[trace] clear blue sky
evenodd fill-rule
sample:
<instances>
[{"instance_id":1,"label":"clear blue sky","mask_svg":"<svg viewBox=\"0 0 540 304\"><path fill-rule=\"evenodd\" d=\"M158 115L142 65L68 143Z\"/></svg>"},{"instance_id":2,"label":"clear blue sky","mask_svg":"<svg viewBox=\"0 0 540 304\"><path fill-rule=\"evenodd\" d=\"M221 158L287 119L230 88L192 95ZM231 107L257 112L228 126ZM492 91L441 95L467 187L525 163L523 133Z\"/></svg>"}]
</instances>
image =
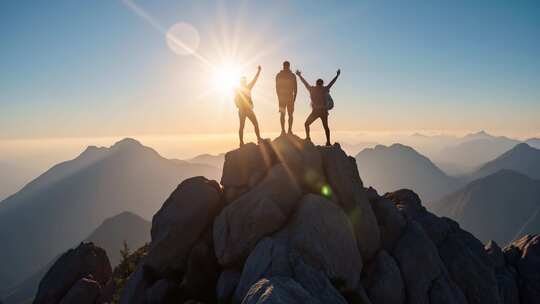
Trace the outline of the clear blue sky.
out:
<instances>
[{"instance_id":1,"label":"clear blue sky","mask_svg":"<svg viewBox=\"0 0 540 304\"><path fill-rule=\"evenodd\" d=\"M238 59L245 61L257 54L262 55L249 66L249 74L259 62L263 67L263 75L253 94L263 130L274 131L279 129L277 107L272 86L273 78L284 58L290 60L295 68L301 68L309 80L319 77L329 80L337 68L342 68L342 76L332 91L337 106L331 117L331 125L340 130L392 131L415 130L438 130L450 133L481 129L499 133L526 137L540 134L540 1L233 1L133 1L166 30L178 22L188 22L198 30L200 37L199 53L216 65L220 61L218 54L236 45ZM0 50L0 138L84 136L114 136L128 134L167 134L235 132L237 124L232 102L215 93L205 94L210 83L207 68L193 56L178 56L167 47L164 34L131 10L122 1L100 0L96 1L0 1L0 15L2 44ZM297 129L309 110L306 93L302 91L297 106Z\"/></svg>"}]
</instances>

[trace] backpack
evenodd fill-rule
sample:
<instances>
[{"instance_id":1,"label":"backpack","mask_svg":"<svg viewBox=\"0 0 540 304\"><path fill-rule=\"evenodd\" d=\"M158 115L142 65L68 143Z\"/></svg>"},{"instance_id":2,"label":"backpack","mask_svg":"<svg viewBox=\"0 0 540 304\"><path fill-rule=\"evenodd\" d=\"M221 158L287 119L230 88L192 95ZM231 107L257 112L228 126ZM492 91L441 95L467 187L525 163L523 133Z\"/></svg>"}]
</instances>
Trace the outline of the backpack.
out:
<instances>
[{"instance_id":1,"label":"backpack","mask_svg":"<svg viewBox=\"0 0 540 304\"><path fill-rule=\"evenodd\" d=\"M334 107L334 103L333 99L330 94L329 91L326 95L325 100L326 109L328 110L332 110Z\"/></svg>"}]
</instances>

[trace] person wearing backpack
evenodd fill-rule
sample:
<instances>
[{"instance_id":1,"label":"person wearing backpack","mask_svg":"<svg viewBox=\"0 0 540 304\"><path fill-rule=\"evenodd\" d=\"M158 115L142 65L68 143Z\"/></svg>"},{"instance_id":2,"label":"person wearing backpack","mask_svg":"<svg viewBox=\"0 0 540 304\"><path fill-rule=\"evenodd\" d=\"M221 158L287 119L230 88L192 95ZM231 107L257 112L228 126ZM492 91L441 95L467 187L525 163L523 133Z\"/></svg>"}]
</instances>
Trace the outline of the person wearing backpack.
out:
<instances>
[{"instance_id":1,"label":"person wearing backpack","mask_svg":"<svg viewBox=\"0 0 540 304\"><path fill-rule=\"evenodd\" d=\"M328 85L324 86L324 81L321 79L317 79L315 86L310 85L303 77L301 72L297 69L296 74L308 90L310 95L312 111L305 122L306 140L311 142L310 133L310 126L316 119L320 118L324 127L326 138L326 146L331 146L330 137L330 130L328 126L328 111L333 108L334 104L329 92L331 88L336 81L340 74L340 70L337 70L336 76L331 81Z\"/></svg>"}]
</instances>

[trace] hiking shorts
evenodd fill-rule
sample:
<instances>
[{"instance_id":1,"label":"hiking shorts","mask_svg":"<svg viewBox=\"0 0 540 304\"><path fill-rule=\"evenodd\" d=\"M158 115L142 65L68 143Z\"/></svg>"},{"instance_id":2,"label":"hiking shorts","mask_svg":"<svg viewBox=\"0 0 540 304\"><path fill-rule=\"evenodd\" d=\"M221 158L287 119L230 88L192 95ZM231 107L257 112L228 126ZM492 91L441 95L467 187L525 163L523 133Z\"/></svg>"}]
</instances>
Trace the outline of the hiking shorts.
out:
<instances>
[{"instance_id":1,"label":"hiking shorts","mask_svg":"<svg viewBox=\"0 0 540 304\"><path fill-rule=\"evenodd\" d=\"M282 96L278 95L279 105L279 112L281 113L285 113L286 109L289 114L290 114L294 112L294 101L292 97L293 96L287 95L289 96Z\"/></svg>"}]
</instances>

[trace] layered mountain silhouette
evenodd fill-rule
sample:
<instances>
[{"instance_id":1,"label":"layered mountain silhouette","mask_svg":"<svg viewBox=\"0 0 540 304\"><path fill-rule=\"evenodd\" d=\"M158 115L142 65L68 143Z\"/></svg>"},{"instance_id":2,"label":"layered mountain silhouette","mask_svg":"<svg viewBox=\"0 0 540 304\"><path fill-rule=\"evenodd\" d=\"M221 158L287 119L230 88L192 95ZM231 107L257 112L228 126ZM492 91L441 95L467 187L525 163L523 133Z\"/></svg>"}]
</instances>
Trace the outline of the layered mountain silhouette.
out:
<instances>
[{"instance_id":1,"label":"layered mountain silhouette","mask_svg":"<svg viewBox=\"0 0 540 304\"><path fill-rule=\"evenodd\" d=\"M33 171L13 164L4 162L0 162L0 202L4 199L20 190L24 185L32 179Z\"/></svg>"},{"instance_id":2,"label":"layered mountain silhouette","mask_svg":"<svg viewBox=\"0 0 540 304\"><path fill-rule=\"evenodd\" d=\"M2 246L0 253L0 260L9 262L0 267L0 285L4 291L20 281L35 273L58 254L82 240L107 218L128 210L149 220L160 206L160 202L166 198L172 188L188 176L203 175L215 178L221 174L217 168L206 165L165 159L152 149L144 146L134 139L124 139L107 148L89 147L75 159L58 164L28 184L18 192L0 203L0 242Z\"/></svg>"},{"instance_id":3,"label":"layered mountain silhouette","mask_svg":"<svg viewBox=\"0 0 540 304\"><path fill-rule=\"evenodd\" d=\"M471 232L483 242L493 238L500 244L505 244L526 234L540 232L540 181L532 179L524 174L504 169L485 177L474 181L463 188L437 202L428 205L429 209L440 216L445 216L458 221L463 228Z\"/></svg>"},{"instance_id":4,"label":"layered mountain silhouette","mask_svg":"<svg viewBox=\"0 0 540 304\"><path fill-rule=\"evenodd\" d=\"M521 142L520 141L502 136L494 136L489 134L484 131L479 131L481 132L471 134L459 139L455 145L452 145L445 148L439 153L435 159L441 162L459 165L465 168L477 167L485 163L494 159L503 153L509 150Z\"/></svg>"},{"instance_id":5,"label":"layered mountain silhouette","mask_svg":"<svg viewBox=\"0 0 540 304\"><path fill-rule=\"evenodd\" d=\"M131 250L139 248L150 241L150 235L151 223L145 220L137 215L130 212L124 212L107 219L86 238L83 242L91 242L104 249L108 256L111 264L114 267L118 265L120 261L120 250L123 249L124 240ZM7 292L6 291L4 300L6 304L13 304L30 303L37 291L39 283L46 273L61 255L58 255L37 272Z\"/></svg>"},{"instance_id":6,"label":"layered mountain silhouette","mask_svg":"<svg viewBox=\"0 0 540 304\"><path fill-rule=\"evenodd\" d=\"M443 196L457 189L460 184L458 179L448 176L443 172L426 157L422 155L410 147L400 144L394 144L390 146L379 145L374 148L365 149L356 156L356 160L358 165L361 177L366 185L372 186L382 192L388 192L403 188L407 188L414 189L420 196L423 200L428 201L439 199Z\"/></svg>"},{"instance_id":7,"label":"layered mountain silhouette","mask_svg":"<svg viewBox=\"0 0 540 304\"><path fill-rule=\"evenodd\" d=\"M525 141L525 143L526 143L532 147L539 149L540 149L540 138L532 138Z\"/></svg>"},{"instance_id":8,"label":"layered mountain silhouette","mask_svg":"<svg viewBox=\"0 0 540 304\"><path fill-rule=\"evenodd\" d=\"M222 168L224 160L225 154L226 153L221 153L216 155L208 154L202 154L188 160L189 162L197 164L204 164L212 166L218 168Z\"/></svg>"},{"instance_id":9,"label":"layered mountain silhouette","mask_svg":"<svg viewBox=\"0 0 540 304\"><path fill-rule=\"evenodd\" d=\"M503 169L513 170L524 174L534 179L540 179L540 150L532 147L525 143L522 143L517 145L510 150L504 153L495 159L485 164L481 167L473 174L473 178L480 178L491 174Z\"/></svg>"}]
</instances>

